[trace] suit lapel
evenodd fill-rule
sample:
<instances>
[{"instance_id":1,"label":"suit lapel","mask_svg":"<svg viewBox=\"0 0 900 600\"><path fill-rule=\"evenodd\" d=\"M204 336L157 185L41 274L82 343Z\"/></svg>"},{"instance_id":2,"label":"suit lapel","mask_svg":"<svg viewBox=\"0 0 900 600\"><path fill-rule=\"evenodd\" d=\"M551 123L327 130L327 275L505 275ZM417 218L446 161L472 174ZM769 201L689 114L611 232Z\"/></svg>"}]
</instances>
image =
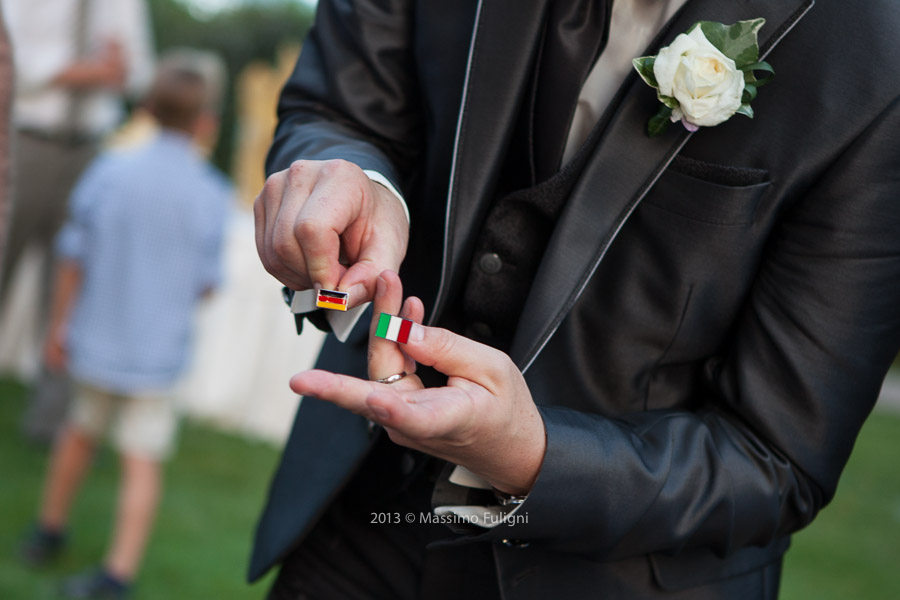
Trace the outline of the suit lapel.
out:
<instances>
[{"instance_id":1,"label":"suit lapel","mask_svg":"<svg viewBox=\"0 0 900 600\"><path fill-rule=\"evenodd\" d=\"M455 141L446 215L443 261L440 286L436 303L429 322L433 323L441 316L447 296L461 284L466 272L460 266L473 245L481 224L490 205L488 194L494 189L516 118L516 108L526 90L548 0L531 0L527 9L522 8L519 0L480 0L478 5Z\"/></svg>"},{"instance_id":2,"label":"suit lapel","mask_svg":"<svg viewBox=\"0 0 900 600\"><path fill-rule=\"evenodd\" d=\"M650 139L645 133L646 121L659 108L653 91L632 73L604 118L608 120L603 136L558 222L530 292L510 354L521 370L526 370L569 312L627 219L691 135L679 126L672 126L664 136ZM813 5L813 0L792 1L760 0L722 2L718 0L691 0L671 21L660 47L668 44L698 20L711 20L728 23L765 16L767 23L759 35L762 53L769 52L792 27Z\"/></svg>"}]
</instances>

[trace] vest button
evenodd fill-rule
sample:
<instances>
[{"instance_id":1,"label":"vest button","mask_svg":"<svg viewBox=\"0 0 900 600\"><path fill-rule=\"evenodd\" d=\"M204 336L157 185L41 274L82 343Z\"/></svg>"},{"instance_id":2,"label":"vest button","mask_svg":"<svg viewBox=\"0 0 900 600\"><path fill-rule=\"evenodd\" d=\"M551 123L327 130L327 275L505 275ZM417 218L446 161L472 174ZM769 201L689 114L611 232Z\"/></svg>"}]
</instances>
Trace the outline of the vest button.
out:
<instances>
[{"instance_id":1,"label":"vest button","mask_svg":"<svg viewBox=\"0 0 900 600\"><path fill-rule=\"evenodd\" d=\"M482 270L483 271L488 274L495 274L499 273L503 265L502 261L499 255L495 253L484 253L479 260L479 265Z\"/></svg>"}]
</instances>

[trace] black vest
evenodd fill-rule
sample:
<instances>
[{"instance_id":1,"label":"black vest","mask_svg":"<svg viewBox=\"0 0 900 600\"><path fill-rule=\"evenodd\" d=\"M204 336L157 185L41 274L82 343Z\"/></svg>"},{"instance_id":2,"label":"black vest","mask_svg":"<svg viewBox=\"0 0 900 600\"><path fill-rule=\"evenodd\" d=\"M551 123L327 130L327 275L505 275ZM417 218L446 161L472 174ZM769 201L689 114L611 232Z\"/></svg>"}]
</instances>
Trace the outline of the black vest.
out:
<instances>
[{"instance_id":1,"label":"black vest","mask_svg":"<svg viewBox=\"0 0 900 600\"><path fill-rule=\"evenodd\" d=\"M524 304L554 228L572 190L584 171L588 159L598 143L601 127L598 123L574 157L567 162L556 174L542 182L501 194L491 207L478 238L466 281L456 311L456 329L465 336L508 352L520 319L529 317L521 314ZM530 144L517 147L514 139L502 180L532 177L534 171Z\"/></svg>"}]
</instances>

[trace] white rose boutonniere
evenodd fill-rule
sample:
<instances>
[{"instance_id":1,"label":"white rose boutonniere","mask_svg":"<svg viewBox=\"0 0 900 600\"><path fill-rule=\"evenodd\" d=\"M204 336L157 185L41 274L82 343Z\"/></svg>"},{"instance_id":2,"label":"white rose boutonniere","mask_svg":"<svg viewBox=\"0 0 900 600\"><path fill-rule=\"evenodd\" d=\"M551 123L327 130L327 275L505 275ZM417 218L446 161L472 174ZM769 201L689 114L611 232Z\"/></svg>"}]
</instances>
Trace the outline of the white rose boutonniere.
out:
<instances>
[{"instance_id":1,"label":"white rose boutonniere","mask_svg":"<svg viewBox=\"0 0 900 600\"><path fill-rule=\"evenodd\" d=\"M753 111L749 104L756 96L759 87L770 81L775 72L768 63L760 62L757 34L766 20L758 19L728 25L707 21L698 22L686 33L678 35L671 45L661 49L658 55L633 59L634 67L646 83L657 90L657 96L663 105L648 124L648 135L657 136L664 132L670 123L679 121L690 131L722 123L738 113L753 118ZM755 71L761 71L767 74L763 79L757 79Z\"/></svg>"}]
</instances>

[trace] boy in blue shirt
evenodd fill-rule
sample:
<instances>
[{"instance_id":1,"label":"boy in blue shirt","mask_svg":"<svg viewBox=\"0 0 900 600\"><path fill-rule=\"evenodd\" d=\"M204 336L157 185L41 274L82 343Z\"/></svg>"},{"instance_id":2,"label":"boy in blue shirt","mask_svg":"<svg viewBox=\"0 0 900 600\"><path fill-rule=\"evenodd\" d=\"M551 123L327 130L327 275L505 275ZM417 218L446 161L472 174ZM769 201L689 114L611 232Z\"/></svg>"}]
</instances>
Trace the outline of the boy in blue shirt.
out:
<instances>
[{"instance_id":1,"label":"boy in blue shirt","mask_svg":"<svg viewBox=\"0 0 900 600\"><path fill-rule=\"evenodd\" d=\"M171 452L178 421L169 391L188 360L193 314L197 301L216 286L220 273L220 252L226 215L233 193L224 179L195 151L194 140L208 139L217 127L216 109L221 92L221 67L213 56L185 50L162 61L145 105L161 126L157 136L136 150L106 153L88 168L73 192L69 220L56 240L60 259L45 358L49 368L69 370L78 386L68 420L55 447L45 485L36 531L23 548L26 560L43 563L61 549L70 507L97 442L107 428L121 456L122 474L114 531L108 553L99 570L64 581L62 592L70 598L125 597L139 567L161 492L161 463Z\"/></svg>"}]
</instances>

